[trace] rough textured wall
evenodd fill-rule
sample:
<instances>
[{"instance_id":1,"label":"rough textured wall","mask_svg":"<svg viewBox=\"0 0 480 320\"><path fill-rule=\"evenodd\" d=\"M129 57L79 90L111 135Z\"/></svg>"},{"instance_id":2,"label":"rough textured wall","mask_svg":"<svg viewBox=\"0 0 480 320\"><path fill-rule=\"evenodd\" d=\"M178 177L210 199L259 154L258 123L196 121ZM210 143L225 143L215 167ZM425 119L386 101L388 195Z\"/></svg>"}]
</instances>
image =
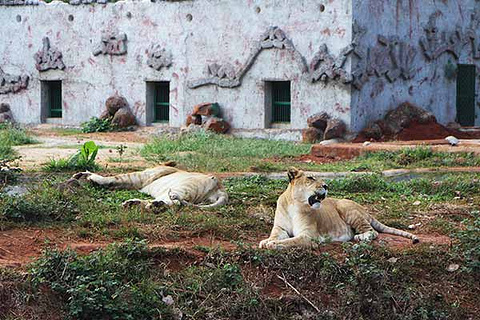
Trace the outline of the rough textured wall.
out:
<instances>
[{"instance_id":1,"label":"rough textured wall","mask_svg":"<svg viewBox=\"0 0 480 320\"><path fill-rule=\"evenodd\" d=\"M455 120L456 112L456 78L448 79L445 75L445 68L450 61L453 65L459 64L477 64L477 75L480 75L480 56L474 60L475 52L472 52L471 36L475 36L477 49L480 38L480 27L472 18L472 13L480 8L480 2L475 0L436 1L432 0L355 0L353 4L354 19L366 30L361 42L364 47L377 48L388 61L377 60L367 64L373 70L361 90L352 90L352 129L360 130L370 121L383 117L388 110L397 106L402 102L409 101L435 114L438 120L444 124ZM435 57L427 58L420 43L421 37L428 46L426 29L435 25L438 38L439 49ZM387 70L391 69L388 46L394 48L390 51L399 62L401 67L393 70L393 79L389 79ZM480 104L476 104L476 125L480 125ZM480 78L477 77L477 91L480 83ZM480 17L477 12L475 20ZM398 74L399 70L406 74ZM415 51L408 54L408 50ZM442 40L445 34L446 41Z\"/></svg>"},{"instance_id":2,"label":"rough textured wall","mask_svg":"<svg viewBox=\"0 0 480 320\"><path fill-rule=\"evenodd\" d=\"M17 120L27 123L40 123L40 80L63 80L63 124L78 124L100 114L107 98L115 93L125 96L141 125L146 123L146 81L170 81L170 125L177 127L183 124L186 116L197 102L218 102L224 110L224 118L231 122L233 128L260 129L265 127L265 105L264 80L292 80L292 120L290 129L306 128L306 118L313 113L325 111L338 115L349 124L350 120L350 87L337 81L311 83L309 71L302 70L299 58L308 66L323 43L334 56L351 42L351 0L297 0L262 0L228 1L204 0L198 1L160 2L138 1L74 6L59 2L34 6L0 6L0 40L0 66L5 73L16 75L30 75L30 82L27 88L17 92L0 95L0 101L9 103ZM258 53L250 67L243 75L240 85L233 88L210 85L189 89L190 82L209 77L206 72L207 64L230 65L237 71L248 63L253 50L264 33L272 26L278 26L295 50L276 48L265 48ZM54 52L60 52L65 69L49 68L44 71L36 70L34 55L43 49L46 36L53 53L41 55L54 58ZM124 34L126 38L126 54L124 44ZM349 68L349 61L343 68Z\"/></svg>"}]
</instances>

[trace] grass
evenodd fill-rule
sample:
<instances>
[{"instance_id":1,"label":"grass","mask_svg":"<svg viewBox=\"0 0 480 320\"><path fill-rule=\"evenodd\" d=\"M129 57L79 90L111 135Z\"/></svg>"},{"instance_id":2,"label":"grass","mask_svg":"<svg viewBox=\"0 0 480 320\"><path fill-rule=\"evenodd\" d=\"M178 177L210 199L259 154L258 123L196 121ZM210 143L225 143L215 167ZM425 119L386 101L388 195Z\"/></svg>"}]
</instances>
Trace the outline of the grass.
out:
<instances>
[{"instance_id":1,"label":"grass","mask_svg":"<svg viewBox=\"0 0 480 320\"><path fill-rule=\"evenodd\" d=\"M196 171L224 172L231 171L249 171L252 166L265 166L263 159L276 157L281 158L298 156L309 152L310 145L289 142L255 139L246 139L236 138L224 135L219 135L208 132L199 132L199 133L183 135L175 138L163 137L156 138L141 150L141 154L149 160L160 163L165 161L174 160L189 168L189 170Z\"/></svg>"},{"instance_id":2,"label":"grass","mask_svg":"<svg viewBox=\"0 0 480 320\"><path fill-rule=\"evenodd\" d=\"M172 137L164 136L156 138L141 150L141 155L150 161L158 163L173 160L190 170L203 172L254 171L263 172L284 171L291 165L305 170L320 171L371 171L376 172L389 169L402 168L468 166L480 166L480 157L466 152L460 153L434 152L431 148L422 146L414 148L406 148L396 152L386 151L368 153L355 159L322 164L302 162L295 158L309 153L311 145L290 142L255 139L244 139L204 132L189 134Z\"/></svg>"},{"instance_id":3,"label":"grass","mask_svg":"<svg viewBox=\"0 0 480 320\"><path fill-rule=\"evenodd\" d=\"M12 159L16 156L15 152L12 147L13 146L36 143L36 141L23 129L9 123L0 124L0 160L7 159Z\"/></svg>"}]
</instances>

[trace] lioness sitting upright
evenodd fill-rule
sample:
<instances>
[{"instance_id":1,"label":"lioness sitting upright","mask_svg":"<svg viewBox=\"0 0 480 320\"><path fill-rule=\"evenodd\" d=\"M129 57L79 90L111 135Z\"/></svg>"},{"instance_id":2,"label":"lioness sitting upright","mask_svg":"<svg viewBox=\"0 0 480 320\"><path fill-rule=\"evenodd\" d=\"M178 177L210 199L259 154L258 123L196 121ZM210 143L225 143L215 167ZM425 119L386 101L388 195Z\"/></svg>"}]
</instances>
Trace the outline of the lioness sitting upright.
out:
<instances>
[{"instance_id":1,"label":"lioness sitting upright","mask_svg":"<svg viewBox=\"0 0 480 320\"><path fill-rule=\"evenodd\" d=\"M104 177L90 172L81 172L76 174L71 178L76 179L85 178L93 184L106 187L118 189L135 189L152 196L155 200L148 200L132 199L128 200L123 203L123 207L139 206L149 209L155 209L176 204L192 205L205 208L220 206L226 204L228 200L228 196L221 183L216 176L193 172L189 172L174 168L175 162L170 162L163 165L152 168L139 172L135 172L108 177Z\"/></svg>"},{"instance_id":2,"label":"lioness sitting upright","mask_svg":"<svg viewBox=\"0 0 480 320\"><path fill-rule=\"evenodd\" d=\"M275 214L274 225L269 238L260 242L260 248L278 249L296 246L311 247L329 237L334 241L344 242L354 239L358 241L369 241L374 239L378 236L378 232L393 234L409 238L415 243L419 241L416 236L407 232L386 226L368 214L364 208L351 200L327 198L327 185L314 177L306 174L302 171L292 168L287 172L290 182L285 192L279 197Z\"/></svg>"}]
</instances>

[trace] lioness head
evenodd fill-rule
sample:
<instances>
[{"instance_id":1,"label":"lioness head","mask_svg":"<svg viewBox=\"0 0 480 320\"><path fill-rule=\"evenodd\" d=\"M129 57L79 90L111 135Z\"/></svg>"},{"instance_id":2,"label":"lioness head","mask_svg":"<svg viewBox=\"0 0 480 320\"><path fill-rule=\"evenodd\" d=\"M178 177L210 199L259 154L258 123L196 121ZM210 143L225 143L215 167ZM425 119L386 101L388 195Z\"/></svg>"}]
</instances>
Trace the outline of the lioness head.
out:
<instances>
[{"instance_id":1,"label":"lioness head","mask_svg":"<svg viewBox=\"0 0 480 320\"><path fill-rule=\"evenodd\" d=\"M295 168L290 168L288 171L288 176L292 190L294 199L301 202L309 205L313 208L316 209L320 208L321 202L325 199L327 195L327 191L328 187L323 181L318 179L311 175L306 174L302 171Z\"/></svg>"}]
</instances>

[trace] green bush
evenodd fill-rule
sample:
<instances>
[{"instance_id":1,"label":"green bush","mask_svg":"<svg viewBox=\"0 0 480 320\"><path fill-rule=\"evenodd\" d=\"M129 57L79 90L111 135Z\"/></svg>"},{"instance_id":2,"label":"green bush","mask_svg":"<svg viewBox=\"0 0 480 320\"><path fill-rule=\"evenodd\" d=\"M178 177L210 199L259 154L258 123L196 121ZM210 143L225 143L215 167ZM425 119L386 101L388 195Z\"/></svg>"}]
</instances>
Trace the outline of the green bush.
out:
<instances>
[{"instance_id":1,"label":"green bush","mask_svg":"<svg viewBox=\"0 0 480 320\"><path fill-rule=\"evenodd\" d=\"M42 257L31 266L30 273L34 286L46 285L62 297L68 314L72 319L154 319L171 317L171 308L162 301L163 293L162 288L149 279L149 275L151 268L148 256L148 251L145 241L139 241L129 240L122 244L115 244L86 256L79 256L72 251L47 250Z\"/></svg>"},{"instance_id":2,"label":"green bush","mask_svg":"<svg viewBox=\"0 0 480 320\"><path fill-rule=\"evenodd\" d=\"M116 129L114 124L112 124L112 117L111 117L104 119L100 119L96 117L92 117L90 120L81 124L82 132L86 133L99 132L106 132L113 131Z\"/></svg>"}]
</instances>

